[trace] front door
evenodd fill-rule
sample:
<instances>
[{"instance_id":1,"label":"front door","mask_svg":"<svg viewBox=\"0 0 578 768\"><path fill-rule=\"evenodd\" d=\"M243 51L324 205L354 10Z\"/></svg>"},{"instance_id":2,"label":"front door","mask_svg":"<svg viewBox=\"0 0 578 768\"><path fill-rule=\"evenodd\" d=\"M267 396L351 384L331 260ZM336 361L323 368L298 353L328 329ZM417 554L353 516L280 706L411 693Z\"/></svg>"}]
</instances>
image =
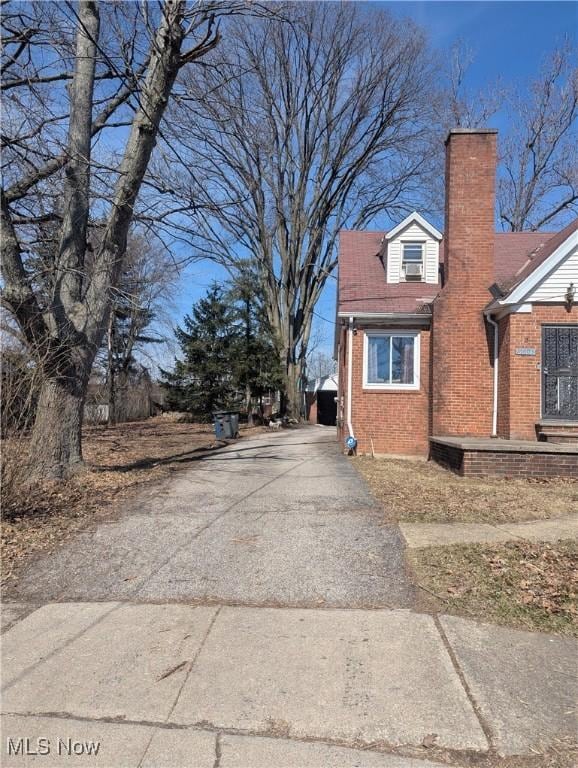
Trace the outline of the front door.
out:
<instances>
[{"instance_id":1,"label":"front door","mask_svg":"<svg viewBox=\"0 0 578 768\"><path fill-rule=\"evenodd\" d=\"M578 326L574 325L543 326L542 361L543 384L542 403L542 416L546 419L558 419L568 421L578 421Z\"/></svg>"}]
</instances>

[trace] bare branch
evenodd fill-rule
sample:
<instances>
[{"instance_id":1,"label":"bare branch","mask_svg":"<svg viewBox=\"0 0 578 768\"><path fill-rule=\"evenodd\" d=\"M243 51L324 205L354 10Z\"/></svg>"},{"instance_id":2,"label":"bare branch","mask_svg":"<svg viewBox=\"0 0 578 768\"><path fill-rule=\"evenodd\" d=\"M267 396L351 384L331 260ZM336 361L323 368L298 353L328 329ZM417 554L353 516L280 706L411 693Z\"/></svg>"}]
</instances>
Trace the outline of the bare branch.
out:
<instances>
[{"instance_id":1,"label":"bare branch","mask_svg":"<svg viewBox=\"0 0 578 768\"><path fill-rule=\"evenodd\" d=\"M373 216L406 209L419 188L418 179L423 163L429 110L425 99L429 75L422 38L416 29L379 14L370 21L354 7L312 3L287 7L288 22L241 20L234 24L233 41L212 68L206 65L194 82L182 83L169 125L181 146L182 164L166 158L165 182L184 200L196 201L190 214L196 252L207 253L232 269L252 259L257 265L270 323L276 331L292 407L298 408L297 380L302 373L316 300L334 266L337 231L345 225L364 224Z\"/></svg>"}]
</instances>

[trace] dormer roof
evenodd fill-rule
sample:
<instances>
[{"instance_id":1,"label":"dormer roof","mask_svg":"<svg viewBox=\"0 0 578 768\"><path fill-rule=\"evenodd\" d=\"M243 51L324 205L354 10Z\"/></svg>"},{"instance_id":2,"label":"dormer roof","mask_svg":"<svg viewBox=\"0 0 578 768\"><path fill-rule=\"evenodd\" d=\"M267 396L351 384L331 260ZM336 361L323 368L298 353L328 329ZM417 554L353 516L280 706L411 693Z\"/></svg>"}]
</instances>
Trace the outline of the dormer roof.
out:
<instances>
[{"instance_id":1,"label":"dormer roof","mask_svg":"<svg viewBox=\"0 0 578 768\"><path fill-rule=\"evenodd\" d=\"M390 241L412 224L416 223L436 240L441 241L443 236L442 234L422 216L418 212L414 211L395 227L385 235L385 240Z\"/></svg>"}]
</instances>

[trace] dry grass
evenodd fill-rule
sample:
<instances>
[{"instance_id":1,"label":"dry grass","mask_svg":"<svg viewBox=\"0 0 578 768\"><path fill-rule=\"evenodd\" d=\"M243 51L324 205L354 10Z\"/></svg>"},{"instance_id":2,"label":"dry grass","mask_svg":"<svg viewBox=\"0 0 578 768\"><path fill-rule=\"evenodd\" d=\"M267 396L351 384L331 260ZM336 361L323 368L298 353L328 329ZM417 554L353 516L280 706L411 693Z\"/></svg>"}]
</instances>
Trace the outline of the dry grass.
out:
<instances>
[{"instance_id":1,"label":"dry grass","mask_svg":"<svg viewBox=\"0 0 578 768\"><path fill-rule=\"evenodd\" d=\"M144 484L159 482L173 472L187 468L207 452L223 444L215 440L212 425L180 423L167 417L156 417L146 421L123 424L111 427L85 427L83 446L86 470L64 483L47 483L26 489L26 441L6 441L3 446L2 529L2 585L9 585L16 577L18 570L31 555L47 551L61 544L76 532L101 519L112 515L137 494ZM262 430L242 428L242 435Z\"/></svg>"},{"instance_id":2,"label":"dry grass","mask_svg":"<svg viewBox=\"0 0 578 768\"><path fill-rule=\"evenodd\" d=\"M555 544L527 542L509 542L499 545L458 545L409 551L409 557L419 585L439 599L439 609L445 612L479 618L512 627L578 636L578 541L566 540Z\"/></svg>"},{"instance_id":3,"label":"dry grass","mask_svg":"<svg viewBox=\"0 0 578 768\"><path fill-rule=\"evenodd\" d=\"M432 462L397 459L374 459L367 457L357 457L351 460L367 481L376 497L382 502L387 521L422 522L477 522L500 523L552 518L576 512L578 508L578 481L569 479L534 480L486 478L482 479L462 478Z\"/></svg>"}]
</instances>

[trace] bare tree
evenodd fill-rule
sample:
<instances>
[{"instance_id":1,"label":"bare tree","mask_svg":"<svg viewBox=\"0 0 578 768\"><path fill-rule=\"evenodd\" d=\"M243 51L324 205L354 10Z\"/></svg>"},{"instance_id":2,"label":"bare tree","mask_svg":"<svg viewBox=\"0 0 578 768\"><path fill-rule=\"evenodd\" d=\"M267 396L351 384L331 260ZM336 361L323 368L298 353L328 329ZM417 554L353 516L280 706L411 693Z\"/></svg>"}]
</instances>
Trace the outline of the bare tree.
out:
<instances>
[{"instance_id":1,"label":"bare tree","mask_svg":"<svg viewBox=\"0 0 578 768\"><path fill-rule=\"evenodd\" d=\"M108 391L108 425L117 423L117 403L128 395L130 377L149 362L149 351L153 345L163 344L169 339L167 334L172 324L166 322L166 307L171 302L179 272L174 263L172 255L164 249L161 242L136 230L129 235L125 260L119 281L114 292L105 339L95 364L103 368Z\"/></svg>"},{"instance_id":2,"label":"bare tree","mask_svg":"<svg viewBox=\"0 0 578 768\"><path fill-rule=\"evenodd\" d=\"M440 213L443 209L443 155L440 148L449 128L456 127L472 128L487 127L498 112L502 114L508 126L501 134L498 176L497 215L504 229L511 231L534 230L562 224L578 209L578 68L575 63L577 51L568 43L553 52L536 78L526 83L493 83L477 90L468 87L468 74L475 57L473 52L462 40L453 47L444 78L445 87L440 90L434 102L437 130L432 131L432 157L437 155L438 175L431 181L431 206Z\"/></svg>"},{"instance_id":3,"label":"bare tree","mask_svg":"<svg viewBox=\"0 0 578 768\"><path fill-rule=\"evenodd\" d=\"M502 106L506 97L506 91L500 81L483 88L474 90L468 87L467 77L471 67L475 60L475 52L465 41L460 39L452 46L445 69L444 77L447 82L447 87L442 90L437 100L439 113L438 120L445 138L449 129L458 127L467 128L474 128L487 125L488 121L497 113Z\"/></svg>"},{"instance_id":4,"label":"bare tree","mask_svg":"<svg viewBox=\"0 0 578 768\"><path fill-rule=\"evenodd\" d=\"M70 3L15 3L3 8L4 47L2 69L6 116L3 136L6 187L2 189L2 257L3 301L13 314L43 374L31 446L32 478L61 477L77 469L82 464L81 435L83 403L91 367L107 325L114 290L122 270L128 231L176 76L181 68L207 54L220 40L214 23L219 6L208 3L189 6L182 0L166 0L161 5L104 3L82 0L77 6ZM129 127L120 165L113 166L115 182L106 207L104 199L93 196L106 162L95 163L95 140L116 124ZM55 258L38 270L37 245L31 235L32 226L48 219L56 222L58 241ZM86 257L91 210L95 208L107 224L89 263ZM101 12L105 14L107 24L101 24Z\"/></svg>"},{"instance_id":5,"label":"bare tree","mask_svg":"<svg viewBox=\"0 0 578 768\"><path fill-rule=\"evenodd\" d=\"M238 20L228 45L188 88L188 98L179 99L171 114L171 125L177 129L187 167L185 174L174 165L165 171L185 204L190 201L196 250L233 268L254 259L270 324L275 331L285 382L285 413L298 418L301 403L300 390L315 306L327 279L335 268L337 231L346 226L363 226L379 213L394 215L407 209L422 191L418 176L426 163L424 146L428 123L429 71L424 37L409 21L398 22L384 12L369 15L353 4L303 3L288 6L288 23L280 24L270 20ZM204 96L205 108L200 112L194 105ZM194 215L200 203L203 216Z\"/></svg>"},{"instance_id":6,"label":"bare tree","mask_svg":"<svg viewBox=\"0 0 578 768\"><path fill-rule=\"evenodd\" d=\"M319 350L308 356L307 367L308 376L309 380L321 378L335 374L337 370L337 366L336 362L331 355Z\"/></svg>"},{"instance_id":7,"label":"bare tree","mask_svg":"<svg viewBox=\"0 0 578 768\"><path fill-rule=\"evenodd\" d=\"M437 86L432 93L432 105L433 117L430 135L430 143L431 171L426 181L427 195L426 207L441 223L443 219L445 204L445 158L444 143L451 128L485 128L505 104L508 96L508 89L500 79L479 88L473 88L470 84L471 69L477 54L465 40L459 38L438 62L436 82Z\"/></svg>"},{"instance_id":8,"label":"bare tree","mask_svg":"<svg viewBox=\"0 0 578 768\"><path fill-rule=\"evenodd\" d=\"M518 96L511 105L512 132L503 142L498 192L499 217L505 228L511 231L536 230L561 222L570 213L578 211L578 68L576 64L576 50L567 45L555 51L545 65L539 77L530 86L531 97Z\"/></svg>"}]
</instances>

